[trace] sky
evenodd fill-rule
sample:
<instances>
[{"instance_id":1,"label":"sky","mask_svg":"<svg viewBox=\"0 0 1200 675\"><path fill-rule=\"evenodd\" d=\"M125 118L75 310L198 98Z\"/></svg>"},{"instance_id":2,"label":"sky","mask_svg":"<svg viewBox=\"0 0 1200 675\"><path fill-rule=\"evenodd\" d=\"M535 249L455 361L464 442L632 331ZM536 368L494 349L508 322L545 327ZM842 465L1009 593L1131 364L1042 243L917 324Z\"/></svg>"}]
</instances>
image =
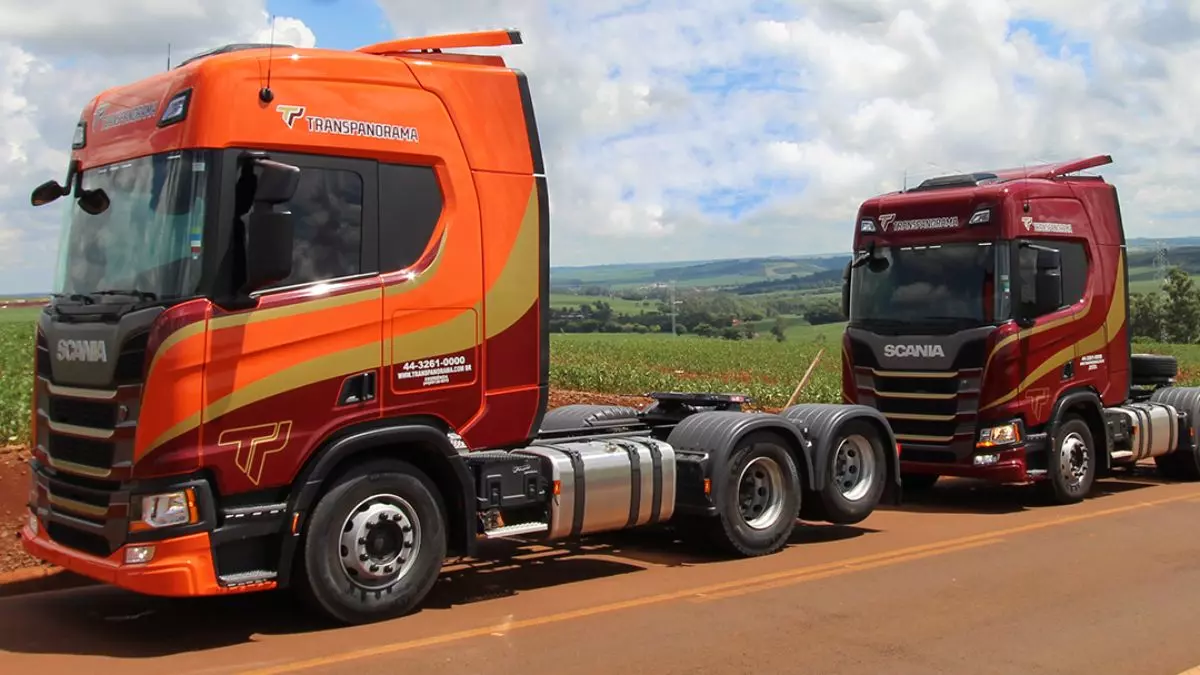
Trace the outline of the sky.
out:
<instances>
[{"instance_id":1,"label":"sky","mask_svg":"<svg viewBox=\"0 0 1200 675\"><path fill-rule=\"evenodd\" d=\"M0 293L44 292L52 285L61 210L29 206L29 190L46 179L64 177L70 141L81 107L100 90L165 69L169 43L174 61L220 44L271 38L282 44L347 49L400 36L499 28L520 29L525 45L477 51L499 54L529 75L543 141L551 200L552 265L573 265L845 252L850 244L857 205L867 197L944 173L1002 167L1108 153L1115 160L1103 173L1120 191L1129 236L1190 236L1200 210L1195 164L1200 146L1200 81L1192 70L1200 60L1200 0L442 0L40 0L36 3L0 1Z\"/></svg>"}]
</instances>

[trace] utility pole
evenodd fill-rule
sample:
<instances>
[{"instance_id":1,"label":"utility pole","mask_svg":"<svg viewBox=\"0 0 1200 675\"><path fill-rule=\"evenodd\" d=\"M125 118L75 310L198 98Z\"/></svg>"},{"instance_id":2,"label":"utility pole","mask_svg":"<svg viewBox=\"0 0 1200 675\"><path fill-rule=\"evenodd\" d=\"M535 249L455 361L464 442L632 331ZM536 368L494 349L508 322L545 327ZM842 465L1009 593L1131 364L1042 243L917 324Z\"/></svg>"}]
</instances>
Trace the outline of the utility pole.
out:
<instances>
[{"instance_id":1,"label":"utility pole","mask_svg":"<svg viewBox=\"0 0 1200 675\"><path fill-rule=\"evenodd\" d=\"M672 335L677 337L676 326L676 310L675 287L675 282L673 279L670 283L670 297L671 319Z\"/></svg>"}]
</instances>

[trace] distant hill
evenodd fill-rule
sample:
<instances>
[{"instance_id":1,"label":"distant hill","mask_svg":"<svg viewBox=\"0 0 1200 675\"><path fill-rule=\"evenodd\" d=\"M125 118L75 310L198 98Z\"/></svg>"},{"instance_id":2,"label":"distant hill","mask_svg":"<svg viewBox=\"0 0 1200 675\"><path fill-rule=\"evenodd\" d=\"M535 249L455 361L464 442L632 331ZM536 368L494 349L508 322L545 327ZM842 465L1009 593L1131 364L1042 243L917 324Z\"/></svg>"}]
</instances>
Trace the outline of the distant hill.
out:
<instances>
[{"instance_id":1,"label":"distant hill","mask_svg":"<svg viewBox=\"0 0 1200 675\"><path fill-rule=\"evenodd\" d=\"M744 258L666 263L620 264L574 267L551 267L551 285L558 289L575 288L589 286L604 286L616 289L674 282L680 287L726 287L803 277L843 267L849 254L829 256Z\"/></svg>"},{"instance_id":2,"label":"distant hill","mask_svg":"<svg viewBox=\"0 0 1200 675\"><path fill-rule=\"evenodd\" d=\"M675 282L678 288L715 287L736 287L736 293L745 294L833 287L840 284L841 271L849 256L849 252L837 255L782 256L653 263L612 264L569 267L558 266L551 269L551 283L557 293L590 286L610 288L616 290ZM1168 264L1180 266L1190 274L1200 274L1200 237L1154 238L1128 238L1130 281L1153 279L1153 262L1159 241L1166 245Z\"/></svg>"}]
</instances>

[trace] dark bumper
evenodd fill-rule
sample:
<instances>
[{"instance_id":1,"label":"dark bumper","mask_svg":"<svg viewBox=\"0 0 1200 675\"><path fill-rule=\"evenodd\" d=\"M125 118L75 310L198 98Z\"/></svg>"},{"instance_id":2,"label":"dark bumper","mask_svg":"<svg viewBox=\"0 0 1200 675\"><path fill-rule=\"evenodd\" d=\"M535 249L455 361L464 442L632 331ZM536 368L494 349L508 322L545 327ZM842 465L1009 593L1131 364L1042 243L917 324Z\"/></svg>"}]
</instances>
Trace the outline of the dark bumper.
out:
<instances>
[{"instance_id":1,"label":"dark bumper","mask_svg":"<svg viewBox=\"0 0 1200 675\"><path fill-rule=\"evenodd\" d=\"M1033 456L1044 451L1044 445L1033 439L1022 444L997 448L976 449L973 443L954 446L932 446L903 443L900 458L901 473L910 474L927 474L978 479L1001 483L1026 483L1044 478L1042 471L1031 473L1031 469L1038 468L1045 462L1033 462Z\"/></svg>"}]
</instances>

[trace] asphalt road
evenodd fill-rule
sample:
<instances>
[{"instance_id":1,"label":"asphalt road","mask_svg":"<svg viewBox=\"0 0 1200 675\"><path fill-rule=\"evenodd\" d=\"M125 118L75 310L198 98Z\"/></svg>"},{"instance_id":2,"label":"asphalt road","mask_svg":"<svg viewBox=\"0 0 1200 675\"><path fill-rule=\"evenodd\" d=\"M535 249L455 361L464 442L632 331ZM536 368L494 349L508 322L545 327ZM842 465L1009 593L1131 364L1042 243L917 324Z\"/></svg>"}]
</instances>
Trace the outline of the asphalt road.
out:
<instances>
[{"instance_id":1,"label":"asphalt road","mask_svg":"<svg viewBox=\"0 0 1200 675\"><path fill-rule=\"evenodd\" d=\"M1177 675L1200 664L1200 535L1200 485L1158 485L1151 478L1121 478L1102 481L1099 496L1074 507L1041 507L1026 490L966 484L942 487L916 505L878 512L858 527L804 526L788 550L767 558L728 561L708 559L656 532L622 534L568 549L522 549L500 544L492 562L450 567L421 613L374 626L331 629L304 619L284 595L189 601L143 598L100 587L0 599L0 671L14 673L306 673L332 675L579 673L845 674L972 673L1111 673L1123 675Z\"/></svg>"}]
</instances>

